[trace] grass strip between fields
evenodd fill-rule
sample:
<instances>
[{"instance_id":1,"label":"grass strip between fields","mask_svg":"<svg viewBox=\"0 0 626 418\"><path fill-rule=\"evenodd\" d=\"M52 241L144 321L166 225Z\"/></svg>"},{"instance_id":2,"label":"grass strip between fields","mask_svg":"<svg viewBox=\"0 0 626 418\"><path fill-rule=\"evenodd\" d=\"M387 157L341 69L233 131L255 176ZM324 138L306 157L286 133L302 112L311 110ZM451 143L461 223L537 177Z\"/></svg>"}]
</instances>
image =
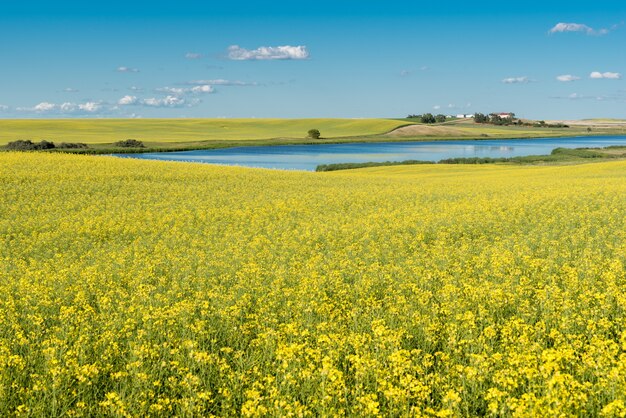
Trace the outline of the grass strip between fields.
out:
<instances>
[{"instance_id":1,"label":"grass strip between fields","mask_svg":"<svg viewBox=\"0 0 626 418\"><path fill-rule=\"evenodd\" d=\"M453 158L440 160L437 164L493 164L497 163L520 164L535 164L554 163L559 164L583 162L591 160L599 161L613 159L626 158L626 147L620 146L610 146L603 148L578 148L574 149L566 148L556 148L548 155L535 155L497 158L485 157ZM436 164L432 161L412 160L399 161L348 163L324 164L317 166L316 171L323 172L374 167L406 165L427 164Z\"/></svg>"}]
</instances>

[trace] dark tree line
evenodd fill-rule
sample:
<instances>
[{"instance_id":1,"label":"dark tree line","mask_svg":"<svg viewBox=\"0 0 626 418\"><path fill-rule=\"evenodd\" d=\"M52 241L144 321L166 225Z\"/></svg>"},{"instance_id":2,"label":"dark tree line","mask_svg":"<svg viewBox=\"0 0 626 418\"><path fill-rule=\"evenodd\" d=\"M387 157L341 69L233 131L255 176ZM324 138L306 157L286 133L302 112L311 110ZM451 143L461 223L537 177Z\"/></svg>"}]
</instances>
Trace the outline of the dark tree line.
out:
<instances>
[{"instance_id":1,"label":"dark tree line","mask_svg":"<svg viewBox=\"0 0 626 418\"><path fill-rule=\"evenodd\" d=\"M474 113L474 122L477 123L498 125L502 125L506 126L511 125L522 125L523 123L521 119L516 119L514 113L510 113L509 116L500 116L499 114L493 113L488 115L480 113Z\"/></svg>"},{"instance_id":2,"label":"dark tree line","mask_svg":"<svg viewBox=\"0 0 626 418\"><path fill-rule=\"evenodd\" d=\"M540 127L553 128L569 128L569 125L559 123L553 124L549 124L542 120L535 122L522 121L522 119L516 118L514 113L510 113L508 117L503 117L495 113L488 114L476 113L474 116L474 123L489 124L504 126L516 125L519 126Z\"/></svg>"},{"instance_id":3,"label":"dark tree line","mask_svg":"<svg viewBox=\"0 0 626 418\"><path fill-rule=\"evenodd\" d=\"M4 148L8 150L21 151L52 150L50 149L85 149L90 147L84 143L71 143L63 142L56 144L53 142L45 140L38 142L34 142L30 140L17 140L8 143ZM133 139L126 139L128 140L119 141L113 144L115 147L128 148L144 148L144 142Z\"/></svg>"},{"instance_id":4,"label":"dark tree line","mask_svg":"<svg viewBox=\"0 0 626 418\"><path fill-rule=\"evenodd\" d=\"M406 117L409 119L417 119L419 122L428 124L437 123L441 123L445 122L447 118L445 115L441 114L434 115L431 113L427 113L419 115L415 114L411 114Z\"/></svg>"}]
</instances>

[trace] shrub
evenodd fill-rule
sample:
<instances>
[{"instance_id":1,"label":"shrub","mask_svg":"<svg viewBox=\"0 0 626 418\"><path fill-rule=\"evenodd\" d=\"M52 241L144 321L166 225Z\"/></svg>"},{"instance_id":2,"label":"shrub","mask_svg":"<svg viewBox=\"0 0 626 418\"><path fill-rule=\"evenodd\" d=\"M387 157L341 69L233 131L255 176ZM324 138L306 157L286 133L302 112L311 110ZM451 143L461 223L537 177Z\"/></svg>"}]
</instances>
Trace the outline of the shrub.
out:
<instances>
[{"instance_id":1,"label":"shrub","mask_svg":"<svg viewBox=\"0 0 626 418\"><path fill-rule=\"evenodd\" d=\"M308 132L308 137L314 139L320 139L321 135L320 131L317 129L310 129Z\"/></svg>"},{"instance_id":2,"label":"shrub","mask_svg":"<svg viewBox=\"0 0 626 418\"><path fill-rule=\"evenodd\" d=\"M16 140L18 141L9 142L6 146L7 149L12 150L30 150L34 149L34 145L35 145L32 141L28 140Z\"/></svg>"},{"instance_id":3,"label":"shrub","mask_svg":"<svg viewBox=\"0 0 626 418\"><path fill-rule=\"evenodd\" d=\"M145 147L142 141L137 140L133 139L128 139L114 143L114 146L120 147L131 148L143 148Z\"/></svg>"},{"instance_id":4,"label":"shrub","mask_svg":"<svg viewBox=\"0 0 626 418\"><path fill-rule=\"evenodd\" d=\"M375 162L353 163L346 163L324 164L316 166L316 171L319 172L333 171L353 169L374 167L389 166L406 165L429 164L434 164L434 161L410 160L403 161L397 161Z\"/></svg>"},{"instance_id":5,"label":"shrub","mask_svg":"<svg viewBox=\"0 0 626 418\"><path fill-rule=\"evenodd\" d=\"M43 140L40 142L35 144L35 149L51 149L55 148L55 144L53 142L45 141L47 140Z\"/></svg>"},{"instance_id":6,"label":"shrub","mask_svg":"<svg viewBox=\"0 0 626 418\"><path fill-rule=\"evenodd\" d=\"M11 150L27 151L28 150L36 150L51 149L55 148L55 144L52 142L44 140L38 143L35 143L30 140L16 140L7 144L6 149Z\"/></svg>"},{"instance_id":7,"label":"shrub","mask_svg":"<svg viewBox=\"0 0 626 418\"><path fill-rule=\"evenodd\" d=\"M58 145L57 148L68 149L82 149L89 148L87 144L83 143L67 143L63 142Z\"/></svg>"}]
</instances>

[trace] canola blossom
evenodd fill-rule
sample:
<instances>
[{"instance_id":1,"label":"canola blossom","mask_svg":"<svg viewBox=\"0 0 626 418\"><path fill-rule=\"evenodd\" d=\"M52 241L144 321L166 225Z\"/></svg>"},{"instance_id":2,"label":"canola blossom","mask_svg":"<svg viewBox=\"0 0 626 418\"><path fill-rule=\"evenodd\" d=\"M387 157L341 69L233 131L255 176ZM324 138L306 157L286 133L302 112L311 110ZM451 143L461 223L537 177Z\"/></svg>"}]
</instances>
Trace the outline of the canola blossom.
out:
<instances>
[{"instance_id":1,"label":"canola blossom","mask_svg":"<svg viewBox=\"0 0 626 418\"><path fill-rule=\"evenodd\" d=\"M420 165L327 173L290 172L57 154L0 153L0 416L180 416L427 416L626 416L626 162L541 167Z\"/></svg>"}]
</instances>

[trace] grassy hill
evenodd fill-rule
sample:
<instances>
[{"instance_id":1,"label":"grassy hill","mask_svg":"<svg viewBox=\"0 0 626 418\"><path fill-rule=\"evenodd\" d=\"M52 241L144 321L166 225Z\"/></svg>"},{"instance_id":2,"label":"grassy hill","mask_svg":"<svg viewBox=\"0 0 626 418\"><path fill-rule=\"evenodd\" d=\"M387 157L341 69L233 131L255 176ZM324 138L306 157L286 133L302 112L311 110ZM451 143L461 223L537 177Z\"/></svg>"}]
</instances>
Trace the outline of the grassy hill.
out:
<instances>
[{"instance_id":1,"label":"grassy hill","mask_svg":"<svg viewBox=\"0 0 626 418\"><path fill-rule=\"evenodd\" d=\"M319 118L317 119L79 119L0 120L0 145L19 139L29 139L35 141L46 140L58 142L81 142L89 144L105 144L131 138L148 143L184 143L204 141L235 140L256 140L278 138L303 138L307 136L307 131L312 128L319 129L323 137L330 138L383 134L409 122L387 119L341 119Z\"/></svg>"},{"instance_id":2,"label":"grassy hill","mask_svg":"<svg viewBox=\"0 0 626 418\"><path fill-rule=\"evenodd\" d=\"M64 119L0 120L0 146L19 139L37 142L44 140L55 142L77 142L89 144L89 149L75 151L93 153L134 152L138 149L116 148L112 144L119 141L132 138L143 142L146 147L144 151L168 151L258 145L278 145L311 143L366 142L421 141L469 139L528 138L599 135L626 135L626 125L614 123L600 123L580 122L567 128L557 128L526 126L498 126L475 123L471 120L457 120L431 125L412 122L404 119L346 119L318 118L314 119ZM321 130L322 138L315 140L306 137L309 129Z\"/></svg>"}]
</instances>

